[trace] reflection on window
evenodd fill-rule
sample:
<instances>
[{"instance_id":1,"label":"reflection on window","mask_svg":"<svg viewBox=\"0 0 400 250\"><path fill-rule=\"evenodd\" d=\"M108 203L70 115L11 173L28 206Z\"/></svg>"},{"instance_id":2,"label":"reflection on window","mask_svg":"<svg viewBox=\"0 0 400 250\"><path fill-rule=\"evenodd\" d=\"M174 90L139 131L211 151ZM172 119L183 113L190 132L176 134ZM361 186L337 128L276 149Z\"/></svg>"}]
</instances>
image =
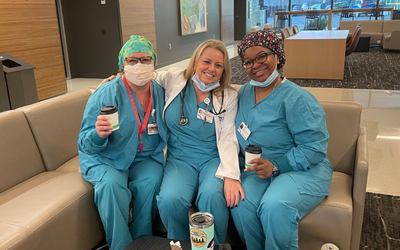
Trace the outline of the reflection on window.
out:
<instances>
[{"instance_id":1,"label":"reflection on window","mask_svg":"<svg viewBox=\"0 0 400 250\"><path fill-rule=\"evenodd\" d=\"M306 14L307 10L340 10L344 7L350 8L354 10L354 20L370 20L371 11L364 11L366 12L360 11L364 8L381 7L390 7L396 10L400 8L400 0L324 0L250 0L250 18L251 26L260 26L261 30L265 23L269 23L274 24L274 13L280 11L292 11L300 13L290 15L284 23L275 23L276 26L290 26L297 25L300 30L304 30L307 25ZM319 14L318 29L328 29L328 14ZM336 13L332 13L332 29L339 28L341 12ZM384 11L384 20L390 20L390 11ZM311 25L314 27L317 25Z\"/></svg>"}]
</instances>

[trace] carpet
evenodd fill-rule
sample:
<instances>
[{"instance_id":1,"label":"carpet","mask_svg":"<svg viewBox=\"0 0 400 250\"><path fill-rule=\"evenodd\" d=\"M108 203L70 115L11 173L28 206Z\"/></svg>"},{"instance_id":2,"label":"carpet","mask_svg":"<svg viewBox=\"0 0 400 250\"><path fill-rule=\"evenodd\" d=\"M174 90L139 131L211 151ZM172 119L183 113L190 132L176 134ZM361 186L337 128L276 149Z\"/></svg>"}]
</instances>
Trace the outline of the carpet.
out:
<instances>
[{"instance_id":1,"label":"carpet","mask_svg":"<svg viewBox=\"0 0 400 250\"><path fill-rule=\"evenodd\" d=\"M351 78L349 72L347 65L345 65L344 78L343 80L334 80L294 79L290 78L290 80L302 87L313 87L336 88L363 89L399 90L400 90L400 51L394 51L384 50L379 47L371 47L369 52L352 52L353 65L351 67L353 76ZM246 83L250 80L241 64L241 60L238 55L230 60L232 69L232 84L242 85ZM280 72L282 76L282 68Z\"/></svg>"},{"instance_id":2,"label":"carpet","mask_svg":"<svg viewBox=\"0 0 400 250\"><path fill-rule=\"evenodd\" d=\"M389 250L400 249L400 197L388 195L371 193L366 193L365 206L362 231L360 246L360 249L371 250Z\"/></svg>"}]
</instances>

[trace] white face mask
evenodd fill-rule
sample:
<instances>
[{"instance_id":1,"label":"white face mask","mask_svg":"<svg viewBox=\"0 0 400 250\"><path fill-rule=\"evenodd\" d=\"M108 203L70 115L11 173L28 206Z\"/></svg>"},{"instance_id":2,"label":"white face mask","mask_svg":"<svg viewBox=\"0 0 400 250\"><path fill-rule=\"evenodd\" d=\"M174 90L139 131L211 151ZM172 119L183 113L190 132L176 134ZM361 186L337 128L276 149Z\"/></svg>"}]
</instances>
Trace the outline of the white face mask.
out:
<instances>
[{"instance_id":1,"label":"white face mask","mask_svg":"<svg viewBox=\"0 0 400 250\"><path fill-rule=\"evenodd\" d=\"M263 82L259 82L252 80L249 83L250 85L260 87L266 87L273 83L276 78L279 77L279 72L277 70L277 64L274 70L268 78ZM277 58L275 55L275 59Z\"/></svg>"},{"instance_id":2,"label":"white face mask","mask_svg":"<svg viewBox=\"0 0 400 250\"><path fill-rule=\"evenodd\" d=\"M143 86L149 82L154 76L154 65L152 64L144 64L138 63L134 65L125 65L124 68L124 75L129 82L137 86Z\"/></svg>"},{"instance_id":3,"label":"white face mask","mask_svg":"<svg viewBox=\"0 0 400 250\"><path fill-rule=\"evenodd\" d=\"M207 85L199 79L198 75L195 73L192 78L192 80L196 85L199 89L201 91L205 93L209 92L214 89L219 87L220 86L220 82L218 81L215 83L209 84Z\"/></svg>"}]
</instances>

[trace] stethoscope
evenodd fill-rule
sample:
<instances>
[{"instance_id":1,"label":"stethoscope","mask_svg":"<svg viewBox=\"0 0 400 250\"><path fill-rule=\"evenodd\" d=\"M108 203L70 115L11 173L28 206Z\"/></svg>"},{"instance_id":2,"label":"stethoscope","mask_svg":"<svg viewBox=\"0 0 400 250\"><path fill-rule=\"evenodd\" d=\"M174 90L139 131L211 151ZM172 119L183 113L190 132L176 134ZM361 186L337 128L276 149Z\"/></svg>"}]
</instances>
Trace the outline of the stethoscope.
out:
<instances>
[{"instance_id":1,"label":"stethoscope","mask_svg":"<svg viewBox=\"0 0 400 250\"><path fill-rule=\"evenodd\" d=\"M183 108L185 96L188 84L189 84L189 81L187 81L185 86L184 88L183 95L181 101L181 116L179 119L179 124L183 126L187 125L189 121L189 120L184 114L184 110ZM226 109L222 110L222 108L224 101L224 91L222 91L222 101L221 106L218 112L214 109L214 105L212 106L212 110L208 111L211 113L215 115L219 115L225 112L226 112ZM210 101L208 98L204 101L207 105L208 106L210 102ZM213 95L211 92L211 104L212 102ZM206 103L206 100L208 100L208 103Z\"/></svg>"}]
</instances>

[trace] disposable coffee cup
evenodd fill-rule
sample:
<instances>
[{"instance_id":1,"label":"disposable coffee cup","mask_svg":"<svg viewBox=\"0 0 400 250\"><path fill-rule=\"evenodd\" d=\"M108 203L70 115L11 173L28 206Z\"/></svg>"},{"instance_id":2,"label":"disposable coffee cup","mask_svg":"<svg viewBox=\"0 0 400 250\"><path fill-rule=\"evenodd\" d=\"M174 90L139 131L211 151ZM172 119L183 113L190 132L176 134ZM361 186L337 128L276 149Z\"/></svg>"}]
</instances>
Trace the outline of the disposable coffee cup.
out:
<instances>
[{"instance_id":1,"label":"disposable coffee cup","mask_svg":"<svg viewBox=\"0 0 400 250\"><path fill-rule=\"evenodd\" d=\"M111 123L112 129L112 131L118 130L119 128L118 110L119 109L115 106L111 106L113 105L109 106L103 106L105 107L101 108L100 115L105 115Z\"/></svg>"},{"instance_id":2,"label":"disposable coffee cup","mask_svg":"<svg viewBox=\"0 0 400 250\"><path fill-rule=\"evenodd\" d=\"M250 144L246 146L245 151L245 167L247 168L252 166L256 164L250 164L249 161L253 160L251 159L260 158L261 156L262 150L260 146Z\"/></svg>"}]
</instances>

